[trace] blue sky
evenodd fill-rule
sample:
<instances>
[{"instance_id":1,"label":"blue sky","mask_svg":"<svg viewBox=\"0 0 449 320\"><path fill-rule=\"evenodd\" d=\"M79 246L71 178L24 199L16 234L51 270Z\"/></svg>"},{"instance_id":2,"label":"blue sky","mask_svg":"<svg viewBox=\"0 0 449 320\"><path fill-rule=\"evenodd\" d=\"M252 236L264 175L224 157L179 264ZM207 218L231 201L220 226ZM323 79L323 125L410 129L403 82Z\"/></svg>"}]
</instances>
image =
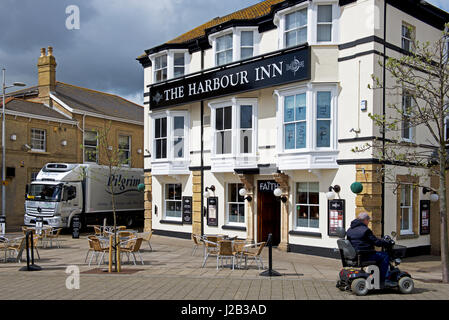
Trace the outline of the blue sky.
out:
<instances>
[{"instance_id":1,"label":"blue sky","mask_svg":"<svg viewBox=\"0 0 449 320\"><path fill-rule=\"evenodd\" d=\"M147 49L163 43L215 17L224 15L257 3L258 0L74 0L0 0L0 29L7 32L0 32L0 67L7 68L7 82L20 81L30 86L37 83L37 71L36 64L42 47L53 46L58 65L57 70L57 80L98 90L114 93L139 103L143 103L143 70L135 59ZM69 30L65 27L67 18L66 9L70 5L77 5L80 9L80 30ZM449 11L449 0L427 0L431 3Z\"/></svg>"}]
</instances>

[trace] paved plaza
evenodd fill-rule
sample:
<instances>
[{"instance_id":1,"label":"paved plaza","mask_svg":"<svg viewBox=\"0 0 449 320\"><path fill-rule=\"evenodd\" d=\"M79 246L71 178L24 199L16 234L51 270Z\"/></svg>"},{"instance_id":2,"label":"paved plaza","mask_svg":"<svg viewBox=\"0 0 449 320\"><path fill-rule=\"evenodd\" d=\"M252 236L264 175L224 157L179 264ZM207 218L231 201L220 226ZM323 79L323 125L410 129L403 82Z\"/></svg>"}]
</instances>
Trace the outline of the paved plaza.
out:
<instances>
[{"instance_id":1,"label":"paved plaza","mask_svg":"<svg viewBox=\"0 0 449 320\"><path fill-rule=\"evenodd\" d=\"M438 282L441 278L440 265L436 257L426 256L406 259L401 266L403 270L409 271L416 280L415 291L410 295L402 295L394 291L388 291L370 294L365 297L357 297L349 292L341 292L335 286L336 276L342 265L339 260L311 256L274 250L274 268L281 273L283 277L267 278L259 276L259 271L254 263L246 270L216 269L216 261L213 257L209 259L205 268L201 268L202 253L200 249L192 256L192 241L153 235L152 243L153 251L149 250L145 242L142 253L145 265L123 265L124 270L139 272L122 274L92 273L88 272L98 267L93 264L90 268L84 261L88 246L86 235L77 240L66 235L61 239L62 248L39 249L41 260L35 260L44 270L37 272L21 272L17 270L26 263L0 263L0 299L96 299L100 300L119 299L182 299L214 300L218 299L233 300L324 299L352 300L357 299L380 300L428 299L449 300L449 286ZM66 286L67 277L66 268L73 265L79 266L80 272L80 288L69 290ZM264 264L267 264L268 249L263 252Z\"/></svg>"}]
</instances>

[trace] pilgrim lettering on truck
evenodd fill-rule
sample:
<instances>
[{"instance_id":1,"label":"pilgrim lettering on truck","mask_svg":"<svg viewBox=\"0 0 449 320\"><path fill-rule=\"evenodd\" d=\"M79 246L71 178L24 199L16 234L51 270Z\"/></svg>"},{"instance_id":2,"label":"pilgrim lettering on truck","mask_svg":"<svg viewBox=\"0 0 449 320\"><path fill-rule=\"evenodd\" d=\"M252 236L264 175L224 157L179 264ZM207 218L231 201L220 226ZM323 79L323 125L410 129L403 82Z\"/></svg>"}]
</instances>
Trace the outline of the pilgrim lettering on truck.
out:
<instances>
[{"instance_id":1,"label":"pilgrim lettering on truck","mask_svg":"<svg viewBox=\"0 0 449 320\"><path fill-rule=\"evenodd\" d=\"M185 103L202 100L209 98L214 98L239 92L245 92L298 81L310 80L310 62L311 56L309 47L306 45L284 51L280 51L269 56L255 59L235 66L223 67L217 70L206 71L173 81L166 82L159 84L150 85L150 109L155 109L168 106L173 106Z\"/></svg>"}]
</instances>

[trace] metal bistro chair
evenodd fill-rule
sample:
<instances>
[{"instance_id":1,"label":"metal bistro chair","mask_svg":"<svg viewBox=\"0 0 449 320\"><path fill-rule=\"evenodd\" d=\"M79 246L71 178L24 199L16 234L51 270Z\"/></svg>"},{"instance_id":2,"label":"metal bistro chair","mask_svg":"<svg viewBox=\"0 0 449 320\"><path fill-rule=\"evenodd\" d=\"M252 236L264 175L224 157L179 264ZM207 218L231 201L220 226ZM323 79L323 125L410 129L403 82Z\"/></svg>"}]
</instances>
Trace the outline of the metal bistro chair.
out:
<instances>
[{"instance_id":1,"label":"metal bistro chair","mask_svg":"<svg viewBox=\"0 0 449 320\"><path fill-rule=\"evenodd\" d=\"M142 264L143 266L144 264L143 258L140 252L140 248L142 244L143 239L142 238L139 238L135 239L127 240L130 245L126 245L126 246L121 248L120 251L122 253L126 253L128 257L128 263L130 260L129 256L132 256L134 265L136 265L136 258L135 254L137 253L138 254Z\"/></svg>"},{"instance_id":2,"label":"metal bistro chair","mask_svg":"<svg viewBox=\"0 0 449 320\"><path fill-rule=\"evenodd\" d=\"M247 268L247 262L248 258L254 260L256 263L259 270L263 269L263 262L260 256L266 244L266 242L262 242L260 243L251 244L244 246L246 247L243 248L248 249L242 253L242 255L245 260L245 268Z\"/></svg>"},{"instance_id":3,"label":"metal bistro chair","mask_svg":"<svg viewBox=\"0 0 449 320\"><path fill-rule=\"evenodd\" d=\"M21 263L21 259L22 253L25 249L26 238L25 237L22 237L11 240L6 248L6 252L5 257L9 253L14 252L14 258L17 262Z\"/></svg>"},{"instance_id":4,"label":"metal bistro chair","mask_svg":"<svg viewBox=\"0 0 449 320\"><path fill-rule=\"evenodd\" d=\"M204 258L202 266L203 269L206 264L207 260L209 256L217 256L218 252L218 237L216 236L207 236L203 239L204 245Z\"/></svg>"},{"instance_id":5,"label":"metal bistro chair","mask_svg":"<svg viewBox=\"0 0 449 320\"><path fill-rule=\"evenodd\" d=\"M59 229L49 229L45 231L44 238L47 245L49 241L50 243L50 248L53 248L53 240L54 240L58 248L61 248L60 242L60 238L59 237L62 230L62 228L57 228Z\"/></svg>"},{"instance_id":6,"label":"metal bistro chair","mask_svg":"<svg viewBox=\"0 0 449 320\"><path fill-rule=\"evenodd\" d=\"M217 263L217 271L219 268L219 262L221 259L221 267L223 267L223 260L224 258L227 262L227 259L231 259L232 265L232 270L234 270L235 260L235 258L233 250L233 244L231 240L222 240L218 242Z\"/></svg>"},{"instance_id":7,"label":"metal bistro chair","mask_svg":"<svg viewBox=\"0 0 449 320\"><path fill-rule=\"evenodd\" d=\"M106 252L109 252L109 247L102 247L101 244L100 240L97 237L93 236L89 236L88 238L89 242L91 242L93 250L93 253L89 261L89 267L91 264L92 260L95 255L96 259L97 262L98 258L98 255L100 255L100 259L98 263L98 266L102 263Z\"/></svg>"},{"instance_id":8,"label":"metal bistro chair","mask_svg":"<svg viewBox=\"0 0 449 320\"><path fill-rule=\"evenodd\" d=\"M191 255L194 256L198 247L202 246L204 243L203 239L204 240L202 236L196 234L192 234L192 239L194 243L193 250Z\"/></svg>"}]
</instances>

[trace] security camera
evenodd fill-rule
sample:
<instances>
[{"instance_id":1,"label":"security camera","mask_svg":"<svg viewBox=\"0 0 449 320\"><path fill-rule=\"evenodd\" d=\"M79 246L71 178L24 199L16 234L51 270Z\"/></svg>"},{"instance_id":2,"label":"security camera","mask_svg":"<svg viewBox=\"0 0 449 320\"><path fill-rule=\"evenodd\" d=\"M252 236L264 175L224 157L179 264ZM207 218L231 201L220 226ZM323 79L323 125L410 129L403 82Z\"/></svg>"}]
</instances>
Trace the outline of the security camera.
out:
<instances>
[{"instance_id":1,"label":"security camera","mask_svg":"<svg viewBox=\"0 0 449 320\"><path fill-rule=\"evenodd\" d=\"M22 147L24 147L24 149L29 150L27 151L32 150L32 147L27 144L26 144Z\"/></svg>"}]
</instances>

